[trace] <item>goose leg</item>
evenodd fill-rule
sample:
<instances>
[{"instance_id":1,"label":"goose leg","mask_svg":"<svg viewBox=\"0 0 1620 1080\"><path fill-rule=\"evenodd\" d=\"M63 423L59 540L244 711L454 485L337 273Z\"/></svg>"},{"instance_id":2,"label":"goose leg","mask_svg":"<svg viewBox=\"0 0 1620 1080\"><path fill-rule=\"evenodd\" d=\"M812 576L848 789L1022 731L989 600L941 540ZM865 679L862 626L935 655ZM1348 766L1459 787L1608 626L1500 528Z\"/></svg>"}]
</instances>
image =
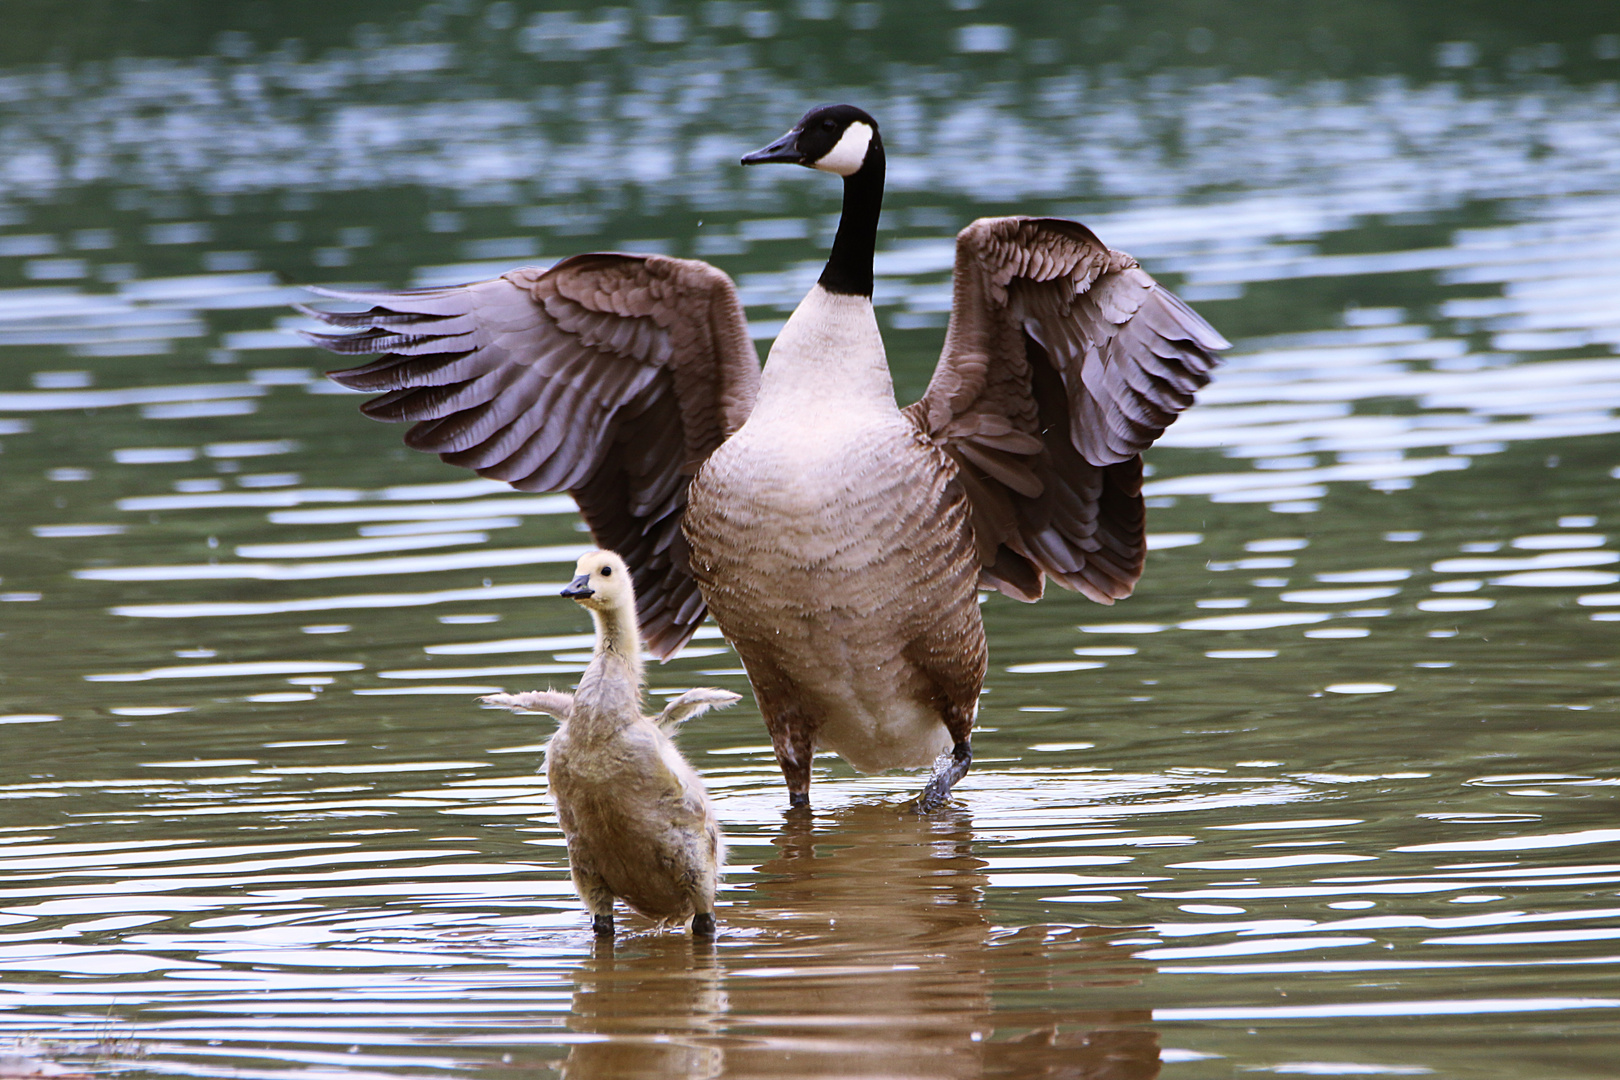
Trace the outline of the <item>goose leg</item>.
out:
<instances>
[{"instance_id":1,"label":"goose leg","mask_svg":"<svg viewBox=\"0 0 1620 1080\"><path fill-rule=\"evenodd\" d=\"M796 704L777 709L771 707L766 698L761 697L760 706L766 717L767 729L772 738L774 752L789 790L789 810L806 808L810 806L809 789L816 734L820 726L820 719Z\"/></svg>"},{"instance_id":2,"label":"goose leg","mask_svg":"<svg viewBox=\"0 0 1620 1080\"><path fill-rule=\"evenodd\" d=\"M918 813L930 813L943 806L955 784L967 773L972 760L970 740L964 738L956 743L952 751L939 757L934 764L929 781L914 803Z\"/></svg>"},{"instance_id":3,"label":"goose leg","mask_svg":"<svg viewBox=\"0 0 1620 1080\"><path fill-rule=\"evenodd\" d=\"M972 761L971 738L978 711L978 702L987 665L987 650L974 592L970 588L965 592L958 621L943 620L918 637L908 648L905 654L923 680L922 698L939 710L940 719L954 747L935 761L929 781L912 805L918 813L931 813L944 805L956 783L967 773Z\"/></svg>"}]
</instances>

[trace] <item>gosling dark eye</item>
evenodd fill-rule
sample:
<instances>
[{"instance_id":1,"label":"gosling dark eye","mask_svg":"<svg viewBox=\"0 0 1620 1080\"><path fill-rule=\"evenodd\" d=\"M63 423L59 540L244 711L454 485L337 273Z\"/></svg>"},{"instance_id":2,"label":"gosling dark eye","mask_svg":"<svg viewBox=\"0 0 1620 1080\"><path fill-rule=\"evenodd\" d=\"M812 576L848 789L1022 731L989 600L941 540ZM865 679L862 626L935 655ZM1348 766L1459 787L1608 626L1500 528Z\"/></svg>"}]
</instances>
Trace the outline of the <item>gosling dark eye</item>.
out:
<instances>
[{"instance_id":1,"label":"gosling dark eye","mask_svg":"<svg viewBox=\"0 0 1620 1080\"><path fill-rule=\"evenodd\" d=\"M603 567L600 571L601 576L608 577L612 574L612 567Z\"/></svg>"}]
</instances>

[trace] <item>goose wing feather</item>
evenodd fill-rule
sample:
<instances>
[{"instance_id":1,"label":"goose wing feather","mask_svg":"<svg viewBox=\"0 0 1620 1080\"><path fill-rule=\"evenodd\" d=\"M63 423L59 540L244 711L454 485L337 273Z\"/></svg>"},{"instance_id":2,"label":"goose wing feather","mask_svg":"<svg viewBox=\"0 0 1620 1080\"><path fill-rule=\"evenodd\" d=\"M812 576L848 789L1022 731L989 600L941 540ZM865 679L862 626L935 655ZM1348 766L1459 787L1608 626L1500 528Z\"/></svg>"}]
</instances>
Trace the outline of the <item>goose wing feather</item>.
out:
<instances>
[{"instance_id":1,"label":"goose wing feather","mask_svg":"<svg viewBox=\"0 0 1620 1080\"><path fill-rule=\"evenodd\" d=\"M1109 249L1081 224L1061 219L1010 217L979 219L958 234L952 314L943 353L924 398L905 410L915 425L955 460L971 503L983 584L1025 601L1040 597L1046 576L1103 604L1129 595L1140 575L1146 549L1140 457L1209 380L1227 341L1183 302L1155 282L1129 255Z\"/></svg>"},{"instance_id":2,"label":"goose wing feather","mask_svg":"<svg viewBox=\"0 0 1620 1080\"><path fill-rule=\"evenodd\" d=\"M412 424L406 444L526 491L567 491L573 495L598 545L623 556L632 569L642 635L653 654L666 658L686 642L707 613L693 580L679 527L690 477L714 449L748 419L761 371L733 282L707 263L654 256L595 253L570 258L547 270L520 268L494 280L454 287L377 292L315 288L319 295L370 306L361 312L302 311L343 332L306 335L316 344L340 355L380 355L366 364L328 373L336 383L381 395L361 405L366 416Z\"/></svg>"}]
</instances>

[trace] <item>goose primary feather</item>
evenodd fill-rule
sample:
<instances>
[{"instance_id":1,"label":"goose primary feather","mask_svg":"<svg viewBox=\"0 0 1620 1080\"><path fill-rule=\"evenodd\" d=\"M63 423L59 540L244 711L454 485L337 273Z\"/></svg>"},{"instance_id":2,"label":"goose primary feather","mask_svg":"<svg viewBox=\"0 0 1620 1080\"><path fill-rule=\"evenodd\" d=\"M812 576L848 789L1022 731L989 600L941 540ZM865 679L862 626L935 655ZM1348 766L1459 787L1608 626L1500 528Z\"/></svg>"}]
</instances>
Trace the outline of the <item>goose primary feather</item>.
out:
<instances>
[{"instance_id":1,"label":"goose primary feather","mask_svg":"<svg viewBox=\"0 0 1620 1080\"><path fill-rule=\"evenodd\" d=\"M330 376L347 387L384 392L361 408L375 419L415 422L406 443L525 490L572 493L593 536L633 566L642 631L653 654L669 657L711 612L744 663L795 805L807 805L812 753L831 748L860 770L936 765L917 806L937 807L967 768L987 652L975 590L989 587L1026 602L1040 598L1047 578L1105 605L1130 594L1142 571L1145 549L1141 455L1207 383L1226 340L1136 264L1074 221L1033 217L980 218L957 235L953 305L942 355L923 398L898 408L870 295L886 159L877 121L855 106L814 108L782 137L742 161L806 165L844 178L843 212L823 275L778 334L762 372L730 277L704 262L653 255L591 253L468 286L392 292L315 291L372 306L357 313L307 312L349 333L310 336L338 353L383 355Z\"/></svg>"}]
</instances>

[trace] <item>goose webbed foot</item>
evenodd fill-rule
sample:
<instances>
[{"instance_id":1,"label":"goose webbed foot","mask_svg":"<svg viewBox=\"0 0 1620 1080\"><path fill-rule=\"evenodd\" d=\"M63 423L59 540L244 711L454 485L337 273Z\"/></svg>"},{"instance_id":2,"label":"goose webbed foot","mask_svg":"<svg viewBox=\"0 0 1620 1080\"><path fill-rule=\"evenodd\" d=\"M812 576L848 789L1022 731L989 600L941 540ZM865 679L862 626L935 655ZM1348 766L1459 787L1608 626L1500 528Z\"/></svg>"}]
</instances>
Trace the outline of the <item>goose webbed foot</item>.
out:
<instances>
[{"instance_id":1,"label":"goose webbed foot","mask_svg":"<svg viewBox=\"0 0 1620 1080\"><path fill-rule=\"evenodd\" d=\"M970 742L965 739L956 743L952 750L936 759L929 781L912 805L917 813L924 814L931 813L941 808L948 799L955 784L965 776L971 764L972 756Z\"/></svg>"},{"instance_id":2,"label":"goose webbed foot","mask_svg":"<svg viewBox=\"0 0 1620 1080\"><path fill-rule=\"evenodd\" d=\"M714 937L717 931L714 915L710 912L697 912L693 919L690 933L695 937Z\"/></svg>"},{"instance_id":3,"label":"goose webbed foot","mask_svg":"<svg viewBox=\"0 0 1620 1080\"><path fill-rule=\"evenodd\" d=\"M608 914L593 915L592 924L593 931L596 937L609 939L613 938L615 932L613 916Z\"/></svg>"}]
</instances>

